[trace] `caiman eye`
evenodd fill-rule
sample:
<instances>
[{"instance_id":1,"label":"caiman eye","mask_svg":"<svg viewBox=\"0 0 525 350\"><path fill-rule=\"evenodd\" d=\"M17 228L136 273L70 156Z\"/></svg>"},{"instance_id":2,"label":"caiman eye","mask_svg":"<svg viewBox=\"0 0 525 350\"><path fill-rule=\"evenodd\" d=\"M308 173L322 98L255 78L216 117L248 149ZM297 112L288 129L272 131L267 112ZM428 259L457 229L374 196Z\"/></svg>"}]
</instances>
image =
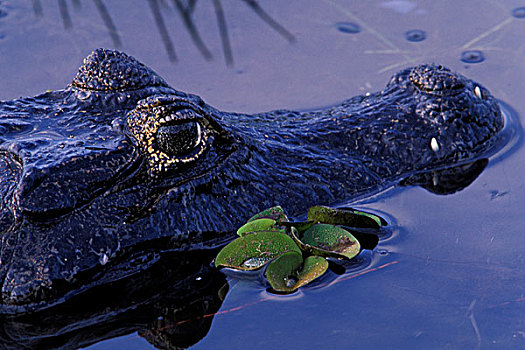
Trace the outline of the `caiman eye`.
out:
<instances>
[{"instance_id":1,"label":"caiman eye","mask_svg":"<svg viewBox=\"0 0 525 350\"><path fill-rule=\"evenodd\" d=\"M137 107L127 115L127 125L129 130L137 142L138 149L147 159L150 173L155 176L167 171L176 170L183 166L194 164L201 164L196 161L205 154L207 150L212 149L215 137L219 135L220 126L214 123L212 116L199 106L174 96L156 95L139 101Z\"/></svg>"},{"instance_id":2,"label":"caiman eye","mask_svg":"<svg viewBox=\"0 0 525 350\"><path fill-rule=\"evenodd\" d=\"M159 127L155 136L155 139L159 149L170 157L183 157L189 155L197 148L198 148L202 140L202 128L198 121L188 121L186 122L178 123L170 125L164 125Z\"/></svg>"}]
</instances>

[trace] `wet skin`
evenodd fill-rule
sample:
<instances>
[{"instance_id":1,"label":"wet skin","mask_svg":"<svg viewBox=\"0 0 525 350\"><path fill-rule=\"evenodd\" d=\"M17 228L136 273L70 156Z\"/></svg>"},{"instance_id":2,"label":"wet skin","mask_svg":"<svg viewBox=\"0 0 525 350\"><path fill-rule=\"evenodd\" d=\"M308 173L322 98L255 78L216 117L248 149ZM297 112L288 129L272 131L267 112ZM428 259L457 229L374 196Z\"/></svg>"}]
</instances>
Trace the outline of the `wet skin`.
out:
<instances>
[{"instance_id":1,"label":"wet skin","mask_svg":"<svg viewBox=\"0 0 525 350\"><path fill-rule=\"evenodd\" d=\"M404 70L394 75L382 91L352 98L334 107L308 112L281 110L251 115L223 112L204 103L200 97L175 90L154 72L131 57L119 52L99 49L86 58L70 87L32 97L0 102L0 229L1 233L0 260L1 301L3 312L17 312L49 306L93 286L135 273L155 262L154 252L215 246L232 237L231 231L255 213L273 205L282 205L291 216L302 214L313 204L333 205L372 194L394 185L411 176L479 159L493 148L498 133L504 126L498 103L483 86L441 66L423 65Z\"/></svg>"}]
</instances>

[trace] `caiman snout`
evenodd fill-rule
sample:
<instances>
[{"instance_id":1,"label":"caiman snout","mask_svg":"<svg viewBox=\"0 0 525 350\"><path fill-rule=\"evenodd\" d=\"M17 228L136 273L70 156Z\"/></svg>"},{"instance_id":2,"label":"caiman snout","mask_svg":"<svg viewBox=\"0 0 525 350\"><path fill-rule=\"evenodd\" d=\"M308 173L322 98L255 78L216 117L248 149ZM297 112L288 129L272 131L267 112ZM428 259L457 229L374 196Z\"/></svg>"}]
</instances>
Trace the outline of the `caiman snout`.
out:
<instances>
[{"instance_id":1,"label":"caiman snout","mask_svg":"<svg viewBox=\"0 0 525 350\"><path fill-rule=\"evenodd\" d=\"M113 150L93 150L85 149L82 154L65 157L63 159L41 164L37 161L21 165L22 171L14 192L14 199L21 213L33 216L38 216L45 220L61 215L85 204L95 197L100 195L116 181L121 169L129 163L132 152L128 152L124 146L123 148Z\"/></svg>"}]
</instances>

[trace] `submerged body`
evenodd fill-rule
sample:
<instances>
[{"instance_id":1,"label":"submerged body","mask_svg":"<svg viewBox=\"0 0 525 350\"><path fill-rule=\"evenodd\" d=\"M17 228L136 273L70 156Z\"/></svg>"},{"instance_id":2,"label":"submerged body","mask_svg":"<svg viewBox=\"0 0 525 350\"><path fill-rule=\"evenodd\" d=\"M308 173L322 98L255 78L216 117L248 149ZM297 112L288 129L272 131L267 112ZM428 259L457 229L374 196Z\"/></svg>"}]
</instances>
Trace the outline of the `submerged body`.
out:
<instances>
[{"instance_id":1,"label":"submerged body","mask_svg":"<svg viewBox=\"0 0 525 350\"><path fill-rule=\"evenodd\" d=\"M65 89L27 98L0 103L0 206L0 279L3 310L17 312L46 306L95 285L122 278L154 263L159 249L186 249L211 245L224 241L239 224L260 210L275 205L282 205L293 215L298 215L314 204L335 204L379 191L415 174L475 160L489 152L504 123L496 100L480 85L441 66L425 65L407 69L393 76L383 91L353 98L331 108L310 112L276 111L252 115L221 112L204 103L199 97L174 90L150 69L123 53L100 49L87 57L71 85Z\"/></svg>"}]
</instances>

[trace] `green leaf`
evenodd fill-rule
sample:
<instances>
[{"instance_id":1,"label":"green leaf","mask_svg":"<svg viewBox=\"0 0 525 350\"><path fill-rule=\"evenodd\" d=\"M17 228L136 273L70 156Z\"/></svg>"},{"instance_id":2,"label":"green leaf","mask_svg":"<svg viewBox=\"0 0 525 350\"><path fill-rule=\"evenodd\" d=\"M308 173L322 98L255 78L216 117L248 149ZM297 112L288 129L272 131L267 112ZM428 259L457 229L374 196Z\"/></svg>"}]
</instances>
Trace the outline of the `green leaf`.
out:
<instances>
[{"instance_id":1,"label":"green leaf","mask_svg":"<svg viewBox=\"0 0 525 350\"><path fill-rule=\"evenodd\" d=\"M313 246L304 243L301 239L302 236L296 228L292 226L290 232L290 236L301 250L302 251L307 255L318 255L322 256L333 257L333 255L331 255L323 254L323 252L319 252L319 249Z\"/></svg>"},{"instance_id":2,"label":"green leaf","mask_svg":"<svg viewBox=\"0 0 525 350\"><path fill-rule=\"evenodd\" d=\"M323 257L328 257L341 259L342 258L346 258L345 256L341 256L339 253L326 250L319 247L315 245L311 245L303 241L304 234L300 234L298 230L294 226L290 231L290 235L294 241L305 255L311 255ZM318 223L314 225L319 225Z\"/></svg>"},{"instance_id":3,"label":"green leaf","mask_svg":"<svg viewBox=\"0 0 525 350\"><path fill-rule=\"evenodd\" d=\"M373 250L377 246L379 242L379 238L378 234L368 231L364 231L370 229L365 229L353 228L344 226L340 226L344 229L351 233L359 242L361 246L361 249Z\"/></svg>"},{"instance_id":4,"label":"green leaf","mask_svg":"<svg viewBox=\"0 0 525 350\"><path fill-rule=\"evenodd\" d=\"M255 232L262 231L272 231L279 232L285 234L286 229L281 229L277 228L275 220L266 218L258 219L248 222L237 230L237 235L242 236Z\"/></svg>"},{"instance_id":5,"label":"green leaf","mask_svg":"<svg viewBox=\"0 0 525 350\"><path fill-rule=\"evenodd\" d=\"M349 232L340 227L327 224L316 224L306 231L300 241L310 249L313 254L323 256L342 258L350 259L359 254L361 248L358 240Z\"/></svg>"},{"instance_id":6,"label":"green leaf","mask_svg":"<svg viewBox=\"0 0 525 350\"><path fill-rule=\"evenodd\" d=\"M383 220L376 215L350 208L342 208L338 209L321 206L314 206L308 209L307 220L328 224L337 225L341 225L360 228L381 228L383 225Z\"/></svg>"},{"instance_id":7,"label":"green leaf","mask_svg":"<svg viewBox=\"0 0 525 350\"><path fill-rule=\"evenodd\" d=\"M382 227L383 225L383 220L378 216L367 212L356 210L353 211L354 214L364 216L369 218L375 221L379 227ZM355 226L353 227L357 227L359 226Z\"/></svg>"},{"instance_id":8,"label":"green leaf","mask_svg":"<svg viewBox=\"0 0 525 350\"><path fill-rule=\"evenodd\" d=\"M248 220L248 222L260 219L264 219L264 218L276 220L274 221L278 222L284 222L288 221L288 219L282 207L280 206L276 206L267 209L255 215Z\"/></svg>"},{"instance_id":9,"label":"green leaf","mask_svg":"<svg viewBox=\"0 0 525 350\"><path fill-rule=\"evenodd\" d=\"M295 287L298 288L303 286L321 276L325 273L329 266L328 262L324 257L318 256L309 256L304 260L302 268L298 274L298 281Z\"/></svg>"},{"instance_id":10,"label":"green leaf","mask_svg":"<svg viewBox=\"0 0 525 350\"><path fill-rule=\"evenodd\" d=\"M289 251L295 251L300 253L300 249L289 236L278 232L270 231L260 231L236 239L224 247L218 254L215 260L215 266L223 266L243 270L254 270L261 267L284 252Z\"/></svg>"},{"instance_id":11,"label":"green leaf","mask_svg":"<svg viewBox=\"0 0 525 350\"><path fill-rule=\"evenodd\" d=\"M303 262L301 254L294 252L285 252L278 257L269 264L266 270L266 277L273 289L279 292L292 292L314 280L325 273L328 267L328 261L322 257L316 256L307 257Z\"/></svg>"},{"instance_id":12,"label":"green leaf","mask_svg":"<svg viewBox=\"0 0 525 350\"><path fill-rule=\"evenodd\" d=\"M297 289L298 279L296 275L297 271L301 266L303 259L301 253L290 251L282 254L269 264L266 270L266 277L273 289L279 292L292 292Z\"/></svg>"}]
</instances>

